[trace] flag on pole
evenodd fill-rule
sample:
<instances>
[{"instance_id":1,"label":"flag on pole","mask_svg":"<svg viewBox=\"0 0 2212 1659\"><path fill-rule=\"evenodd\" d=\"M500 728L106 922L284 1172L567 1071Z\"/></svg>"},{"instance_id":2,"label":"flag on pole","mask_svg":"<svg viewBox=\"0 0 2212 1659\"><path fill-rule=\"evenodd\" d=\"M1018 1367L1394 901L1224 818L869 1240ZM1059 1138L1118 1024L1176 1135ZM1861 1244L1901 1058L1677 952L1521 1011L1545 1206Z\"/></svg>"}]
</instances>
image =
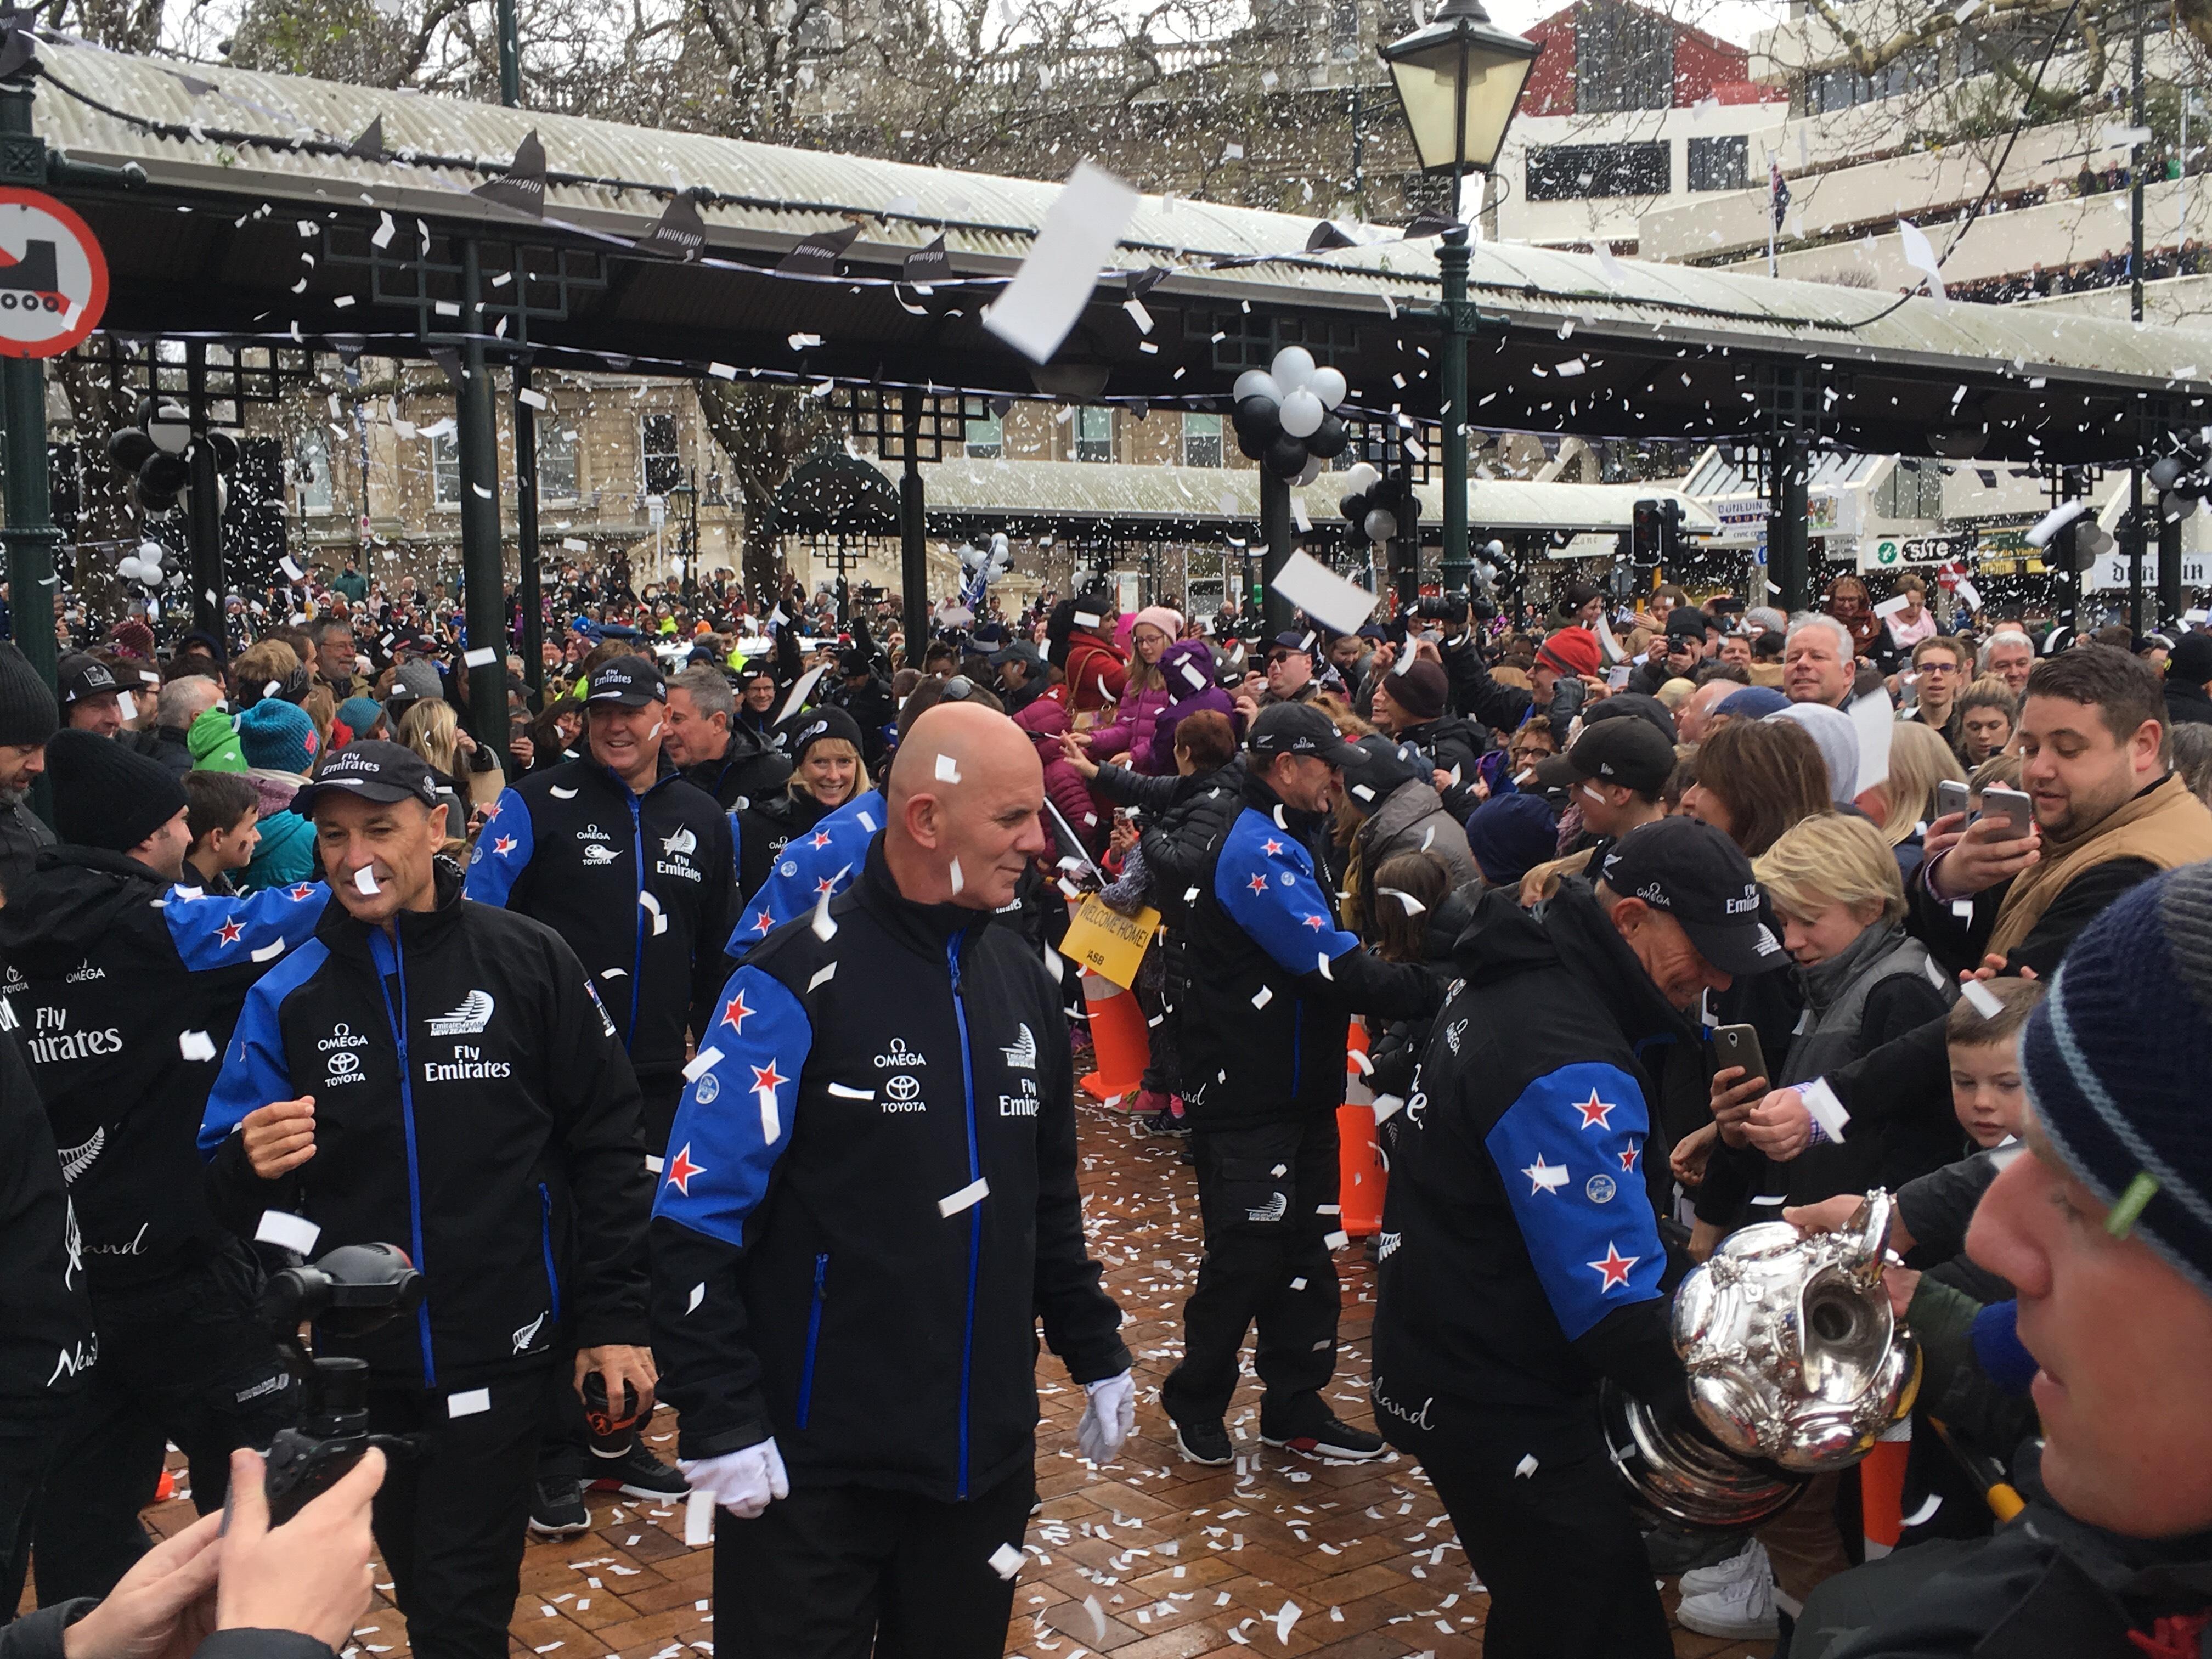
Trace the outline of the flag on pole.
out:
<instances>
[{"instance_id":1,"label":"flag on pole","mask_svg":"<svg viewBox=\"0 0 2212 1659\"><path fill-rule=\"evenodd\" d=\"M1790 190L1779 169L1778 157L1770 155L1770 192L1772 224L1778 234L1782 229L1785 213L1791 198Z\"/></svg>"}]
</instances>

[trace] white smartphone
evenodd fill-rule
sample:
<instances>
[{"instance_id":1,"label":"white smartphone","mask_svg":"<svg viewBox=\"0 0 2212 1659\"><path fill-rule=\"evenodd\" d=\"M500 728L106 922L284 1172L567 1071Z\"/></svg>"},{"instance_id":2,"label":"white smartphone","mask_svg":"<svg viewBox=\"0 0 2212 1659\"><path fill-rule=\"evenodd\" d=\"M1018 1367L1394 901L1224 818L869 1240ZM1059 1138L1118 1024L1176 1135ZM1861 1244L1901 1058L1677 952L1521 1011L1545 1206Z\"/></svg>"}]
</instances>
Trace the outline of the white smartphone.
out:
<instances>
[{"instance_id":1,"label":"white smartphone","mask_svg":"<svg viewBox=\"0 0 2212 1659\"><path fill-rule=\"evenodd\" d=\"M1981 815L1984 819L2000 818L2008 821L2011 826L2010 834L2006 838L2015 838L2028 834L2033 824L2032 799L2022 791L2002 787L1993 787L1983 791Z\"/></svg>"}]
</instances>

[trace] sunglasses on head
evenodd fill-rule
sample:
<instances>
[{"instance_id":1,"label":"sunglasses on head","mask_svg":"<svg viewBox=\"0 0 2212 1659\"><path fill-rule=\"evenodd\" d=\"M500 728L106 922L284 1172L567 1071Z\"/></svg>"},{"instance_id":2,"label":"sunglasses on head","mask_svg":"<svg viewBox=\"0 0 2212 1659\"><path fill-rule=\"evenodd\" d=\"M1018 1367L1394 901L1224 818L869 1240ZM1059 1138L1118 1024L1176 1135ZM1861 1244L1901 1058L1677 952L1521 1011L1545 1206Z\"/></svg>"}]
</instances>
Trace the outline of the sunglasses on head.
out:
<instances>
[{"instance_id":1,"label":"sunglasses on head","mask_svg":"<svg viewBox=\"0 0 2212 1659\"><path fill-rule=\"evenodd\" d=\"M956 675L947 679L940 690L939 702L958 702L967 700L975 693L976 687L968 676Z\"/></svg>"}]
</instances>

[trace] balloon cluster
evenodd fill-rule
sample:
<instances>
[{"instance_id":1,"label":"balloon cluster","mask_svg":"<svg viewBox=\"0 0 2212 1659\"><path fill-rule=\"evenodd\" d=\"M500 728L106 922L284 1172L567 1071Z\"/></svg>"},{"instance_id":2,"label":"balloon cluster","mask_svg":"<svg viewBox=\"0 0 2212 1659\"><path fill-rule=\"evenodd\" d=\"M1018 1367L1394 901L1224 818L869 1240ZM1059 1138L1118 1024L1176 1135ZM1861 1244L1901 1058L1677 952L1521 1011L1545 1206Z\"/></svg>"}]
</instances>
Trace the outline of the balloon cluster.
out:
<instances>
[{"instance_id":1,"label":"balloon cluster","mask_svg":"<svg viewBox=\"0 0 2212 1659\"><path fill-rule=\"evenodd\" d=\"M191 481L189 453L195 441L207 441L214 448L219 476L234 471L240 456L238 443L227 433L214 431L195 436L187 411L177 403L141 398L137 409L137 426L117 429L107 441L107 454L112 465L134 476L134 494L142 509L151 514L171 511ZM218 477L219 512L223 485Z\"/></svg>"},{"instance_id":2,"label":"balloon cluster","mask_svg":"<svg viewBox=\"0 0 2212 1659\"><path fill-rule=\"evenodd\" d=\"M2212 428L2181 437L2178 449L2152 463L2146 471L2146 479L2159 494L2158 508L2162 521L2175 524L2193 515L2205 495L2212 494Z\"/></svg>"},{"instance_id":3,"label":"balloon cluster","mask_svg":"<svg viewBox=\"0 0 2212 1659\"><path fill-rule=\"evenodd\" d=\"M1309 351L1292 345L1278 352L1267 370L1248 370L1235 380L1233 425L1241 453L1266 465L1272 473L1302 485L1314 482L1328 461L1344 452L1349 441L1349 432L1334 411L1348 394L1346 379L1338 368L1318 367Z\"/></svg>"},{"instance_id":4,"label":"balloon cluster","mask_svg":"<svg viewBox=\"0 0 2212 1659\"><path fill-rule=\"evenodd\" d=\"M1385 544L1404 535L1418 535L1419 502L1409 481L1387 477L1370 464L1362 461L1348 470L1344 477L1350 491L1340 501L1340 510L1351 526L1347 540L1355 548L1369 543Z\"/></svg>"},{"instance_id":5,"label":"balloon cluster","mask_svg":"<svg viewBox=\"0 0 2212 1659\"><path fill-rule=\"evenodd\" d=\"M118 578L150 587L158 586L167 580L181 580L181 563L177 556L163 547L160 542L149 538L140 543L135 551L118 559L114 568Z\"/></svg>"}]
</instances>

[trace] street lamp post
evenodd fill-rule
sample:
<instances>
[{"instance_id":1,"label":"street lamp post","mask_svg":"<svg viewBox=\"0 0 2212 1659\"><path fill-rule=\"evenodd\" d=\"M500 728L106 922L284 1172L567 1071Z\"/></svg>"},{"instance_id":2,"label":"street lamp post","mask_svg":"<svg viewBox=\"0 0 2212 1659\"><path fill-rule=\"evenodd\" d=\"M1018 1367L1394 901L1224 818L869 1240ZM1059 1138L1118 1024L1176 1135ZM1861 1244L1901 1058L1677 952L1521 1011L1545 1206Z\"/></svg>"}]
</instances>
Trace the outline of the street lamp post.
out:
<instances>
[{"instance_id":1,"label":"street lamp post","mask_svg":"<svg viewBox=\"0 0 2212 1659\"><path fill-rule=\"evenodd\" d=\"M1466 295L1471 250L1462 214L1462 182L1468 167L1486 174L1492 168L1540 45L1497 27L1478 0L1444 0L1428 25L1382 48L1423 173L1449 177L1451 227L1443 234L1438 252L1442 300L1437 309L1443 348L1439 379L1443 452L1442 586L1447 593L1468 590L1472 569L1468 529L1467 349L1477 321Z\"/></svg>"}]
</instances>

